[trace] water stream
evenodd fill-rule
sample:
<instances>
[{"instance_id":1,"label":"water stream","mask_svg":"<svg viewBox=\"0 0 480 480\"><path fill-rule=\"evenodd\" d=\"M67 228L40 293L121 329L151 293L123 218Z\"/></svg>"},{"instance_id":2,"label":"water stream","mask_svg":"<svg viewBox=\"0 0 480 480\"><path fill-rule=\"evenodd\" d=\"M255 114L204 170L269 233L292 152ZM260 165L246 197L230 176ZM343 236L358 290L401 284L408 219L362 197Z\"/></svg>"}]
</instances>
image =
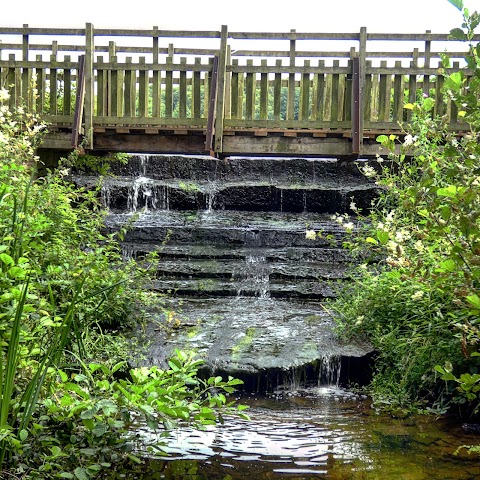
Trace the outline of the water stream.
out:
<instances>
[{"instance_id":1,"label":"water stream","mask_svg":"<svg viewBox=\"0 0 480 480\"><path fill-rule=\"evenodd\" d=\"M166 437L165 458L152 457L147 445L157 440L141 427L138 453L148 460L146 470L133 478L177 480L229 480L306 479L439 480L480 479L480 466L462 450L457 457L453 454L461 445L478 443L477 438L464 434L460 426L432 416L400 418L375 413L368 399L341 388L350 382L361 383L370 371L371 346L361 341L343 343L334 333L332 318L321 303L335 294L336 283L346 281L348 256L341 247L344 230L329 217L334 212L345 213L352 199L362 208L368 208L376 189L347 164L315 159L231 159L227 162L205 157L152 156L138 155L115 178L106 180L101 195L110 212L106 226L113 231L138 214L123 246L125 257L140 258L152 249L160 252L161 260L152 290L170 296L166 309L180 321L173 332L156 328L166 317L166 313L152 312L153 320L142 333L148 346L142 361L148 364L161 364L175 348L196 350L212 373L231 374L245 380L246 392L239 400L250 407L251 421L228 418L224 424L198 431L189 427L175 430ZM305 238L306 227L325 234L312 241ZM82 178L78 183L93 186L96 180Z\"/></svg>"},{"instance_id":2,"label":"water stream","mask_svg":"<svg viewBox=\"0 0 480 480\"><path fill-rule=\"evenodd\" d=\"M323 478L342 480L359 479L382 480L452 480L480 478L480 465L463 451L456 456L454 452L460 446L473 440L446 420L423 416L400 419L378 414L372 409L368 400L335 386L298 389L290 394L242 397L241 402L249 405L251 421L227 419L226 423L200 431L190 428L179 429L170 433L166 440L169 458L160 460L152 459L143 478L210 480L235 480L252 479L301 480ZM142 432L144 441L151 439L147 432Z\"/></svg>"}]
</instances>

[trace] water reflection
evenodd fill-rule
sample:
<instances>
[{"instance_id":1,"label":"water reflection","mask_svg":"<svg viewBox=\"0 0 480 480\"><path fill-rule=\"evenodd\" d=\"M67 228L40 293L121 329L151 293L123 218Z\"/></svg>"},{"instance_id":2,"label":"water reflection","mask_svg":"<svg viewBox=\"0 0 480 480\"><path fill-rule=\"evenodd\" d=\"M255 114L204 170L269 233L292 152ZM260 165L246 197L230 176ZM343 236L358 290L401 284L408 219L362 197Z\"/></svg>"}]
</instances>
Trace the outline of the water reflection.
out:
<instances>
[{"instance_id":1,"label":"water reflection","mask_svg":"<svg viewBox=\"0 0 480 480\"><path fill-rule=\"evenodd\" d=\"M457 447L474 439L465 437L461 431L436 422L430 417L399 419L376 415L366 401L335 387L324 387L299 391L280 398L248 398L241 401L251 405L251 421L230 419L223 425L208 427L202 432L189 428L176 430L167 437L168 445L165 450L169 455L168 460L152 461L149 465L150 473L142 478L187 479L204 480L209 479L234 480L238 479L267 480L328 478L333 479L390 479L421 480L480 479L480 467L476 461L464 455L453 456Z\"/></svg>"}]
</instances>

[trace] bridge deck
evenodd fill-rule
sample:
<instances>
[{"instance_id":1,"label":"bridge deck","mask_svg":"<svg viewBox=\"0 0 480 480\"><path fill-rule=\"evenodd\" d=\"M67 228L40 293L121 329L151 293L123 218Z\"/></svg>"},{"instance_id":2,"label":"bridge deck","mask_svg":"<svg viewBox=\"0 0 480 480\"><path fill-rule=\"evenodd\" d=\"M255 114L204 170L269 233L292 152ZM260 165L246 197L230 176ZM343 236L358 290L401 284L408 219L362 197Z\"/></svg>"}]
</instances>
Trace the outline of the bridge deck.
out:
<instances>
[{"instance_id":1,"label":"bridge deck","mask_svg":"<svg viewBox=\"0 0 480 480\"><path fill-rule=\"evenodd\" d=\"M83 142L89 150L164 153L209 153L217 155L266 155L345 156L372 155L380 151L374 137L380 133L401 133L400 122L409 122L411 111L403 108L404 102L414 102L420 94L435 98L433 114L446 115L451 127L459 132L466 129L453 103L441 94L443 79L440 56L449 40L447 34L369 34L364 27L359 33L343 34L228 32L226 25L218 32L176 32L154 29L141 31L96 29L89 23L84 29L0 28L0 39L10 40L0 44L0 86L10 91L9 107L22 105L44 118L50 125L44 148L68 150ZM458 70L465 51L450 51L452 70ZM272 50L251 50L244 47L253 41L258 45L274 45ZM30 39L39 36L52 39L51 43L33 44ZM191 41L197 48L175 47L172 38L181 45ZM407 45L411 51L396 51L399 45ZM59 44L59 38L67 38L71 44ZM382 50L369 48L379 44Z\"/></svg>"}]
</instances>

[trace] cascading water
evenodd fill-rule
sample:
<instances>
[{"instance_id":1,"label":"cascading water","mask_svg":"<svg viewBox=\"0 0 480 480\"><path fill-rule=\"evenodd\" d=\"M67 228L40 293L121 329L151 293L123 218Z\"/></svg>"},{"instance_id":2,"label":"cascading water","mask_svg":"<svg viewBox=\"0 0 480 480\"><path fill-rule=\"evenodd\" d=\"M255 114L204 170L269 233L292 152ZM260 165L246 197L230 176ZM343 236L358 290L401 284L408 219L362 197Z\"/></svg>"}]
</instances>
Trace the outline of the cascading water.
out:
<instances>
[{"instance_id":1,"label":"cascading water","mask_svg":"<svg viewBox=\"0 0 480 480\"><path fill-rule=\"evenodd\" d=\"M146 343L144 364L162 364L175 348L195 350L209 369L208 375L232 375L244 380L246 395L239 400L250 406L251 421L226 418L223 426L210 426L202 431L189 428L175 430L166 437L168 457L147 462L149 473L135 478L175 480L179 478L244 480L247 476L258 480L277 479L352 478L432 480L455 479L480 478L480 468L445 464L445 448L452 452L468 440L459 435L448 437L437 429L425 434L424 420L379 419L366 400L341 387L349 381L361 384L368 371L370 346L358 341L346 343L336 337L330 315L321 307L324 299L335 295L335 284L342 281L349 257L341 248L343 229L329 219L333 212L344 213L352 196L358 207L367 210L377 188L359 175L355 165L315 159L241 159L217 160L209 157L139 156L132 159L133 171L110 181L101 196L112 209L106 223L112 231L131 219L131 211L138 211L133 230L128 231L124 248L125 258L140 258L161 245L158 276L151 288L168 299L168 317L178 319L173 329L156 310L149 315L153 318L137 336ZM141 428L137 454L148 459L147 443L159 441ZM305 239L306 228L325 233L314 240ZM341 195L331 185L333 176L342 188Z\"/></svg>"}]
</instances>

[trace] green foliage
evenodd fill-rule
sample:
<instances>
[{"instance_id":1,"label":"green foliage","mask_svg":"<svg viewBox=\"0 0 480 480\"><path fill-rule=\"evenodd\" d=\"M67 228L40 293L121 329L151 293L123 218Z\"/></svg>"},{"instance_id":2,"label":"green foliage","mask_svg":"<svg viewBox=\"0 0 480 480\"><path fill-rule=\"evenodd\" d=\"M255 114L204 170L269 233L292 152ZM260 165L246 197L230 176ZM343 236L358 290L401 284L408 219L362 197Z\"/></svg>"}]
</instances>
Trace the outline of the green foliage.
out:
<instances>
[{"instance_id":1,"label":"green foliage","mask_svg":"<svg viewBox=\"0 0 480 480\"><path fill-rule=\"evenodd\" d=\"M464 72L449 74L445 80L445 94L454 100L471 129L469 133L460 137L449 131L445 119L432 117L434 103L431 98L420 97L417 103L404 105L413 113L402 143L395 135L382 135L376 140L389 151L389 162L378 163L378 169L368 165L361 168L365 174L374 178L383 191L369 218L359 219L364 228L351 245L368 260L357 272L355 284L345 292L331 308L337 312L339 331L347 336L360 335L369 339L377 351L376 368L371 390L377 404L391 408L429 405L443 411L451 404L461 405L461 413L466 416L478 413L480 371L475 351L479 350L480 276L480 106L478 102L480 64L476 46L472 45L466 63L476 71L467 88ZM475 13L470 16L466 10L461 38L471 42L474 28L480 23L480 17ZM460 32L454 30L451 35L460 39ZM462 2L452 2L460 8Z\"/></svg>"},{"instance_id":2,"label":"green foliage","mask_svg":"<svg viewBox=\"0 0 480 480\"><path fill-rule=\"evenodd\" d=\"M123 342L112 344L112 335L103 333L127 326L143 297L140 290L148 272L133 261L124 262L116 236L101 234L104 215L93 192L79 190L68 181L68 162L41 178L37 176L35 151L45 127L32 116L21 110L11 111L1 104L8 101L8 91L0 90L0 288L0 476L43 478L90 478L119 462L141 463L133 452L134 435L129 428L141 418L152 428L161 429L181 420L205 425L217 420L216 409L222 409L228 413L241 412L242 407L235 409L225 398L241 381L230 378L224 382L219 376L203 381L197 378L198 361L191 355L178 352L170 362L168 371L156 368L127 370L125 362L115 357L122 354Z\"/></svg>"}]
</instances>

